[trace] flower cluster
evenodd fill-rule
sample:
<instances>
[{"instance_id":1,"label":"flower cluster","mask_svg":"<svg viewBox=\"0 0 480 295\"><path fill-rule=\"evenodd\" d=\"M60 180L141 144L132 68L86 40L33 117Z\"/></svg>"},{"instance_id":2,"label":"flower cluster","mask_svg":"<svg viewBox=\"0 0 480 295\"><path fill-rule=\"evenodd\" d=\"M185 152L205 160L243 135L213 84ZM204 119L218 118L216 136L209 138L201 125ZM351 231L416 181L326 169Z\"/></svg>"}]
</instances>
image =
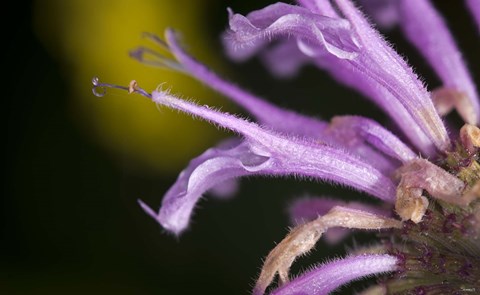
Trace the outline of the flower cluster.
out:
<instances>
[{"instance_id":1,"label":"flower cluster","mask_svg":"<svg viewBox=\"0 0 480 295\"><path fill-rule=\"evenodd\" d=\"M277 3L244 16L229 10L229 27L223 38L227 54L238 62L258 54L276 76L293 76L303 64L311 64L329 73L341 83L358 91L382 109L398 127L399 137L371 119L358 116L339 116L328 122L280 108L253 94L221 78L184 51L175 32L167 29L164 40L152 34L145 35L163 50L170 52L174 58L169 58L156 50L142 47L131 52L131 57L149 65L167 67L192 76L241 106L253 116L254 122L179 98L160 88L149 94L134 81L127 87L101 83L94 78L94 93L101 96L105 87L114 87L141 94L159 105L186 113L235 132L239 137L221 143L193 159L164 197L158 213L140 200L141 207L165 229L178 235L187 228L193 208L203 194L226 191L236 178L249 175L302 176L344 185L384 201L382 207L325 198L301 200L293 204L291 210L292 220L302 220L267 256L253 292L261 295L268 290L273 294L328 294L346 283L371 275L379 276L378 284L367 290L363 294L472 294L480 291L480 103L474 84L457 47L442 18L428 0L385 0L380 7L376 1L361 1L364 9L381 25L397 25L435 71L442 82L442 87L430 92L403 58L399 56L350 0L298 0L298 5ZM376 245L356 250L348 256L316 267L290 281L290 268L295 259L311 250L324 233L326 238L333 242L344 233L335 228L377 230L379 239ZM466 124L448 133L442 117L452 110L456 110ZM480 0L469 0L468 5L480 26ZM270 288L277 274L279 286Z\"/></svg>"}]
</instances>

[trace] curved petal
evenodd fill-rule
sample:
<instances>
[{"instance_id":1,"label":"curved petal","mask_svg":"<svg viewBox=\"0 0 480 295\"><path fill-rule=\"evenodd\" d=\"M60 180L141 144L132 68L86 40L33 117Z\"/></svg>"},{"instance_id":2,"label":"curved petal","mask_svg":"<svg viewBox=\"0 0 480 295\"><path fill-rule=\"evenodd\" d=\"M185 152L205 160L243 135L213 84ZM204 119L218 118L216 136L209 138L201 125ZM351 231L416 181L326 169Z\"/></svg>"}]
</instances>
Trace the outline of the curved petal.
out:
<instances>
[{"instance_id":1,"label":"curved petal","mask_svg":"<svg viewBox=\"0 0 480 295\"><path fill-rule=\"evenodd\" d=\"M187 226L190 214L200 195L217 184L234 177L253 174L260 175L294 175L310 177L321 180L327 180L352 187L370 194L388 202L393 202L396 188L391 179L369 164L342 150L333 148L319 142L312 142L302 139L283 136L262 128L255 124L228 114L223 114L208 107L197 105L177 98L165 92L154 91L152 95L152 100L159 104L199 117L243 135L245 139L244 143L227 151L215 149L207 152L192 162L185 172L181 174L177 182L167 194L157 219L164 227L179 234ZM151 209L146 212L151 215Z\"/></svg>"},{"instance_id":2,"label":"curved petal","mask_svg":"<svg viewBox=\"0 0 480 295\"><path fill-rule=\"evenodd\" d=\"M327 52L342 59L351 59L355 57L358 49L354 39L348 22L341 19L334 19L311 13L307 9L300 7L281 3L277 3L266 7L266 8L250 13L246 17L239 14L235 14L229 9L229 23L230 27L226 34L225 41L227 52L232 58L239 60L243 60L251 56L260 48L271 41L272 37L287 36L294 36L307 42L318 50Z\"/></svg>"},{"instance_id":3,"label":"curved petal","mask_svg":"<svg viewBox=\"0 0 480 295\"><path fill-rule=\"evenodd\" d=\"M364 45L364 54L359 55L359 58L352 62L358 70L371 77L390 92L401 104L405 108L415 121L440 151L446 150L449 147L450 143L445 127L435 109L429 94L422 83L407 64L383 39L371 26L359 10L349 1L341 1L335 0L340 10L352 24L362 45Z\"/></svg>"},{"instance_id":4,"label":"curved petal","mask_svg":"<svg viewBox=\"0 0 480 295\"><path fill-rule=\"evenodd\" d=\"M342 142L346 142L350 141L352 146L362 144L361 140L366 142L384 154L401 161L406 162L417 158L417 155L399 139L396 136L376 122L370 119L357 116L339 116L332 119L332 122L328 130L333 136L337 138Z\"/></svg>"},{"instance_id":5,"label":"curved petal","mask_svg":"<svg viewBox=\"0 0 480 295\"><path fill-rule=\"evenodd\" d=\"M253 94L221 78L202 64L197 61L186 53L179 44L175 33L171 30L166 30L166 39L172 53L188 73L211 88L231 99L236 103L244 108L250 113L262 124L281 132L290 133L301 136L306 136L315 138L319 138L322 131L328 125L320 120L298 114L292 111L280 108Z\"/></svg>"},{"instance_id":6,"label":"curved petal","mask_svg":"<svg viewBox=\"0 0 480 295\"><path fill-rule=\"evenodd\" d=\"M397 258L388 254L380 255L374 255L370 254L366 255L351 256L341 259L332 261L328 263L318 266L272 292L271 295L291 295L295 294L310 295L326 295L338 288L350 282L370 276L395 271L397 268Z\"/></svg>"},{"instance_id":7,"label":"curved petal","mask_svg":"<svg viewBox=\"0 0 480 295\"><path fill-rule=\"evenodd\" d=\"M465 121L470 124L480 124L480 101L473 81L462 58L462 55L457 46L452 35L448 29L443 19L435 9L430 1L426 0L403 0L398 2L399 18L401 26L407 38L427 60L441 79L444 87L451 88L466 93L467 107L458 110ZM476 5L480 6L479 1Z\"/></svg>"},{"instance_id":8,"label":"curved petal","mask_svg":"<svg viewBox=\"0 0 480 295\"><path fill-rule=\"evenodd\" d=\"M385 200L392 198L391 194L395 191L395 187L389 178L385 176L369 164L342 150L331 147L320 142L312 142L305 139L284 136L258 126L257 124L240 119L232 115L218 112L208 107L197 105L177 98L165 92L153 91L152 100L157 103L204 119L245 136L247 141L251 144L252 151L260 156L270 157L277 160L271 172L280 173L290 170L291 173L333 181L357 188Z\"/></svg>"},{"instance_id":9,"label":"curved petal","mask_svg":"<svg viewBox=\"0 0 480 295\"><path fill-rule=\"evenodd\" d=\"M185 170L181 172L175 184L168 190L163 199L161 208L158 214L152 216L166 229L178 235L187 227L194 207L203 193L230 179L260 172L268 168L273 163L270 158L257 155L250 150L248 143L243 142L234 147L227 149L221 147L209 149L201 155L191 161ZM141 204L144 210L146 205L142 202ZM145 210L151 215L152 210Z\"/></svg>"},{"instance_id":10,"label":"curved petal","mask_svg":"<svg viewBox=\"0 0 480 295\"><path fill-rule=\"evenodd\" d=\"M340 59L331 54L326 55L316 43L306 42L303 37L308 31L306 26L290 33L299 45L300 51L312 57L318 65L327 69L339 80L359 90L367 95L389 113L405 133L420 150L429 156L434 154L434 148L441 150L448 149L450 142L445 127L435 109L428 93L421 82L404 60L396 53L370 25L359 11L348 1L338 1L337 4L340 10L350 22L352 29L355 34L355 41L360 47L357 51L357 56L351 59ZM276 23L281 11L276 10L270 14L267 7L255 16L255 22L260 22L258 18L263 17L263 21L278 26L282 24ZM236 45L249 56L262 47L265 43L250 43L238 37ZM297 10L303 23L314 22L312 15L319 15L302 8ZM233 32L241 37L244 28L248 32L246 27L238 26ZM323 3L315 3L321 9L332 7ZM327 10L330 14L335 13L333 9ZM289 28L287 23L284 29ZM247 20L252 14L247 15ZM337 20L343 19L337 16Z\"/></svg>"}]
</instances>

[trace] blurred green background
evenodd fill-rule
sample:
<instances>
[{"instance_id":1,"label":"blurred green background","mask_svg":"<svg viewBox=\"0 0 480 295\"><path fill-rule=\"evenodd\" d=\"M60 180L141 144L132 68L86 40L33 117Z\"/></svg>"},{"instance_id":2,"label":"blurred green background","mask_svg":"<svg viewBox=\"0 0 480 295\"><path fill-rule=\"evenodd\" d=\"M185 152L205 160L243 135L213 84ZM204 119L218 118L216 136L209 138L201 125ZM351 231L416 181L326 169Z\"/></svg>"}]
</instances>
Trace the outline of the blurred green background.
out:
<instances>
[{"instance_id":1,"label":"blurred green background","mask_svg":"<svg viewBox=\"0 0 480 295\"><path fill-rule=\"evenodd\" d=\"M26 1L7 10L16 20L7 27L5 65L8 78L3 91L7 102L6 178L1 206L0 267L0 294L248 294L261 265L261 260L285 234L288 226L286 207L295 197L307 195L337 195L353 199L360 195L348 190L323 184L275 179L244 179L238 196L229 201L206 198L199 204L190 229L179 240L163 232L158 225L141 211L136 202L140 197L157 209L164 193L190 159L227 135L206 124L164 109L160 110L143 98L113 91L100 99L91 94L91 77L98 76L105 82L125 84L134 78L147 90L165 81L175 92L231 111L241 111L193 80L172 72L145 67L128 58L128 50L146 42L139 37L145 31L162 35L164 27L171 26L182 32L190 51L225 76L283 106L327 119L336 114L360 114L385 121L384 117L356 94L336 84L326 75L311 68L305 69L299 78L279 82L269 76L267 71L255 60L239 65L231 63L223 56L218 36L226 26L226 6L243 13L266 6L270 1L175 0L69 1ZM480 68L478 34L462 5L455 1L439 1L440 9L446 14L477 79ZM439 81L397 31L392 31L390 37L433 88ZM360 235L335 248L331 248L320 242L315 252L307 258L300 260L295 269L342 253L357 240L366 239L369 235ZM359 283L352 288L359 289L366 283Z\"/></svg>"}]
</instances>

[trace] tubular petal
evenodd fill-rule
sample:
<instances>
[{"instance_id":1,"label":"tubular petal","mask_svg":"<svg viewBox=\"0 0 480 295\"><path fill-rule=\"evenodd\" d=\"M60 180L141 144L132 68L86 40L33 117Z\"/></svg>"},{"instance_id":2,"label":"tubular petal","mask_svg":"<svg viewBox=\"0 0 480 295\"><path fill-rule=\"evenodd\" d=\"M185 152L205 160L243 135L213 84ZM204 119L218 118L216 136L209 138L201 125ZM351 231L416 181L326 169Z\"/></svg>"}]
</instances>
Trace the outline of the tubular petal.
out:
<instances>
[{"instance_id":1,"label":"tubular petal","mask_svg":"<svg viewBox=\"0 0 480 295\"><path fill-rule=\"evenodd\" d=\"M480 112L479 99L475 86L464 62L461 54L451 34L442 18L428 0L402 0L398 2L401 27L409 40L422 54L429 62L443 82L443 87L450 88L466 93L468 105L465 109L472 110L469 112L460 112L466 123L473 124L480 124ZM477 6L480 6L480 2L477 0Z\"/></svg>"},{"instance_id":2,"label":"tubular petal","mask_svg":"<svg viewBox=\"0 0 480 295\"><path fill-rule=\"evenodd\" d=\"M214 186L230 178L248 175L295 175L309 177L320 180L327 180L352 187L370 194L388 202L393 202L395 195L395 186L391 180L369 164L346 152L320 143L292 137L287 137L262 128L251 122L179 99L165 92L153 91L152 100L159 104L202 118L218 125L236 132L245 137L245 141L236 147L226 150L214 149L207 152L191 162L189 166L179 177L176 183L165 196L159 215L157 219L165 228L178 234L185 229L188 224L191 212L195 204L203 193Z\"/></svg>"},{"instance_id":3,"label":"tubular petal","mask_svg":"<svg viewBox=\"0 0 480 295\"><path fill-rule=\"evenodd\" d=\"M305 26L290 33L290 40L282 42L295 42L300 52L310 57L315 64L326 69L340 81L360 91L370 98L387 112L397 123L407 136L425 155L430 156L435 154L435 148L443 151L448 148L450 144L446 130L431 101L429 94L408 65L389 46L364 18L362 14L348 1L342 1L337 4L350 22L351 32L355 37L350 39L355 41L357 55L350 59L341 59L303 37L308 31ZM284 9L275 9L270 6L262 10L251 13L241 19L245 22L275 25L276 27L285 24L276 22L283 14L294 12L302 16L302 25L311 22L314 27L316 17L321 16L301 7L290 6ZM227 48L235 37L236 55L250 56L265 46L266 41L252 44L241 38L249 29L245 26L240 26L231 19L233 28L229 33L230 39L226 40ZM315 3L309 3L308 7L316 7L316 13L328 13L328 19L345 20L339 17L327 1L315 1ZM294 61L305 62L301 58L294 57ZM289 65L286 69L295 69L294 65Z\"/></svg>"},{"instance_id":4,"label":"tubular petal","mask_svg":"<svg viewBox=\"0 0 480 295\"><path fill-rule=\"evenodd\" d=\"M446 150L450 146L450 141L444 125L437 113L431 100L430 95L413 71L407 64L383 39L371 26L359 10L349 0L336 0L339 9L352 24L363 47L365 54L360 54L357 60L352 61L355 67L366 75L371 77L390 92L404 107L420 127L440 151Z\"/></svg>"},{"instance_id":5,"label":"tubular petal","mask_svg":"<svg viewBox=\"0 0 480 295\"><path fill-rule=\"evenodd\" d=\"M272 173L297 173L304 176L333 181L357 188L384 200L391 200L394 186L390 179L368 164L346 152L321 143L309 141L305 139L285 136L260 127L257 124L240 119L232 115L218 112L208 107L203 107L177 98L164 92L153 91L152 100L157 103L204 119L245 136L251 147L252 151L260 156L270 157L276 160L272 168Z\"/></svg>"},{"instance_id":6,"label":"tubular petal","mask_svg":"<svg viewBox=\"0 0 480 295\"><path fill-rule=\"evenodd\" d=\"M323 130L327 125L324 121L300 115L292 111L282 109L249 92L244 90L237 86L224 80L210 70L204 65L198 62L186 53L184 51L179 44L175 34L172 30L166 30L166 38L172 53L188 73L209 87L230 98L236 103L244 108L256 118L261 124L266 125L278 131L316 138L318 138Z\"/></svg>"},{"instance_id":7,"label":"tubular petal","mask_svg":"<svg viewBox=\"0 0 480 295\"><path fill-rule=\"evenodd\" d=\"M342 59L350 59L355 57L358 49L352 34L349 23L342 19L334 19L314 14L302 7L290 5L282 3L276 3L257 11L252 12L245 17L239 14L235 14L229 9L229 19L230 29L226 32L225 42L227 53L233 58L237 60L243 60L250 57L260 48L271 41L273 37L282 37L292 35L303 40L320 51L327 52Z\"/></svg>"},{"instance_id":8,"label":"tubular petal","mask_svg":"<svg viewBox=\"0 0 480 295\"><path fill-rule=\"evenodd\" d=\"M330 262L319 266L301 276L287 284L273 291L271 295L291 295L295 294L310 295L326 295L338 288L352 281L374 275L395 271L397 268L397 257L385 254L383 255L364 255L352 256Z\"/></svg>"},{"instance_id":9,"label":"tubular petal","mask_svg":"<svg viewBox=\"0 0 480 295\"><path fill-rule=\"evenodd\" d=\"M338 138L344 142L350 140L353 146L359 144L359 139L365 141L384 154L401 161L404 162L415 159L417 157L415 153L392 133L373 120L357 116L341 116L337 117L334 117L328 131L333 132L333 136Z\"/></svg>"},{"instance_id":10,"label":"tubular petal","mask_svg":"<svg viewBox=\"0 0 480 295\"><path fill-rule=\"evenodd\" d=\"M161 208L158 215L153 214L151 209L146 212L153 217L166 229L178 235L187 228L193 208L198 201L202 194L218 185L222 184L226 181L238 177L260 173L273 163L270 158L257 155L250 150L248 143L243 142L233 147L225 149L222 147L213 148L209 149L201 155L191 161L185 170L181 172L175 184L168 190L163 199ZM146 205L142 203L142 208L146 209Z\"/></svg>"}]
</instances>

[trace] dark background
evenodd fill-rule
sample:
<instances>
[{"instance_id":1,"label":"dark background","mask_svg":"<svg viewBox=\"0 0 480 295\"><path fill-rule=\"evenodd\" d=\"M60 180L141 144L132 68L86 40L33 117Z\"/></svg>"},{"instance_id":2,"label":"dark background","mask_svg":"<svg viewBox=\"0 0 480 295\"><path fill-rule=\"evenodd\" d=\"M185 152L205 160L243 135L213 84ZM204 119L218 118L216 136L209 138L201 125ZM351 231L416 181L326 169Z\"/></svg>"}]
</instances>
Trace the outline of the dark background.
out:
<instances>
[{"instance_id":1,"label":"dark background","mask_svg":"<svg viewBox=\"0 0 480 295\"><path fill-rule=\"evenodd\" d=\"M288 224L285 208L292 199L307 193L340 195L346 198L356 198L360 194L328 185L303 181L272 179L244 179L238 197L226 202L205 198L196 211L191 229L178 239L166 233L139 209L135 199L141 197L151 204L156 204L177 175L159 177L153 173L141 173L105 150L79 130L67 110L68 90L57 59L50 56L33 33L31 3L25 0L21 6L9 7L6 11L13 14L15 22L7 25L3 72L8 76L2 91L7 104L7 111L4 192L0 200L0 294L248 294L261 265L262 258L285 235ZM384 117L356 94L338 85L327 76L308 67L300 78L279 83L269 76L257 61L252 61L242 65L228 64L241 77L239 83L270 97L282 97L281 104L310 113L319 114L328 119L335 114L361 114L385 121ZM439 7L446 16L477 81L480 73L478 34L472 20L465 10L462 1L438 1ZM240 13L265 6L269 1L239 1L235 4L209 0L211 17L205 20L211 28L212 42L218 42L217 35L225 26L225 5L233 6ZM395 29L389 36L399 49L426 79L432 88L439 85L438 80ZM296 264L295 272L311 263L342 255L356 240L369 238L364 234L331 249L321 241L314 253ZM354 289L361 289L364 283L354 285ZM322 95L330 99L319 100Z\"/></svg>"}]
</instances>

